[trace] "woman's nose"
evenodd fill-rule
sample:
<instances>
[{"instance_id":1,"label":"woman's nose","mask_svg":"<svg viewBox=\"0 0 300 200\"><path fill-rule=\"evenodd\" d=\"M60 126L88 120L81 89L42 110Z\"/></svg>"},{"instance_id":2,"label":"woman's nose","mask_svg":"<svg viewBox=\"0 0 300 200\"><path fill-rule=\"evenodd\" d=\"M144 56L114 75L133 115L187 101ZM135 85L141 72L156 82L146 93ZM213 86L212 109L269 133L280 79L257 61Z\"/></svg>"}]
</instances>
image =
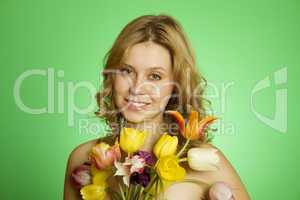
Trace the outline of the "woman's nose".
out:
<instances>
[{"instance_id":1,"label":"woman's nose","mask_svg":"<svg viewBox=\"0 0 300 200\"><path fill-rule=\"evenodd\" d=\"M130 93L135 95L139 94L143 93L141 94L145 93L144 85L145 83L145 79L144 81L142 77L135 77L134 81L133 79L130 86Z\"/></svg>"},{"instance_id":2,"label":"woman's nose","mask_svg":"<svg viewBox=\"0 0 300 200\"><path fill-rule=\"evenodd\" d=\"M137 76L132 82L132 84L130 88L131 95L132 94L136 94L134 95L141 94L147 94L151 89L152 87L153 89L153 84L152 84L148 81L142 76Z\"/></svg>"}]
</instances>

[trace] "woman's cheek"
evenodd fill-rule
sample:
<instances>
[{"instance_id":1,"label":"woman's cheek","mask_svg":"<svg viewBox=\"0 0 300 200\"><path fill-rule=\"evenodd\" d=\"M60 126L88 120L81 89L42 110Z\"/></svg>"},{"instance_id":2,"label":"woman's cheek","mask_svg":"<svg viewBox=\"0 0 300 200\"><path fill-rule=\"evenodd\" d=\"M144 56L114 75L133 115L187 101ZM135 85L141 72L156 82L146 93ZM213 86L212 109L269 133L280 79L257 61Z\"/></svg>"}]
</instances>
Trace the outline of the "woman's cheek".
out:
<instances>
[{"instance_id":1,"label":"woman's cheek","mask_svg":"<svg viewBox=\"0 0 300 200\"><path fill-rule=\"evenodd\" d=\"M168 86L164 85L165 86L160 87L159 92L160 90L158 98L156 99L156 103L157 101L159 105L159 109L162 111L163 111L168 103L170 98L172 94L172 90L173 88L172 86Z\"/></svg>"},{"instance_id":2,"label":"woman's cheek","mask_svg":"<svg viewBox=\"0 0 300 200\"><path fill-rule=\"evenodd\" d=\"M117 76L114 83L114 87L115 91L119 94L123 94L124 92L128 91L130 84L129 85L129 80L126 80L125 78L118 76Z\"/></svg>"}]
</instances>

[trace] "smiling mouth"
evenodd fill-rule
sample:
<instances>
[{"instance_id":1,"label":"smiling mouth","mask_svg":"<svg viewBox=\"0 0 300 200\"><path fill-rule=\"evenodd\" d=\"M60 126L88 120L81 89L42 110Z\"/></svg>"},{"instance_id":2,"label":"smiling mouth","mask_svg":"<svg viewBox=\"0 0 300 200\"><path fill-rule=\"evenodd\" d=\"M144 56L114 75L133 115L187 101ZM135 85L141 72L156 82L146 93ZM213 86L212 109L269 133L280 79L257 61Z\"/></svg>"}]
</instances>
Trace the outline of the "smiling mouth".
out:
<instances>
[{"instance_id":1,"label":"smiling mouth","mask_svg":"<svg viewBox=\"0 0 300 200\"><path fill-rule=\"evenodd\" d=\"M149 102L145 102L139 101L130 100L127 98L125 98L125 100L128 104L129 102L129 107L133 106L131 107L136 108L140 108L151 104Z\"/></svg>"}]
</instances>

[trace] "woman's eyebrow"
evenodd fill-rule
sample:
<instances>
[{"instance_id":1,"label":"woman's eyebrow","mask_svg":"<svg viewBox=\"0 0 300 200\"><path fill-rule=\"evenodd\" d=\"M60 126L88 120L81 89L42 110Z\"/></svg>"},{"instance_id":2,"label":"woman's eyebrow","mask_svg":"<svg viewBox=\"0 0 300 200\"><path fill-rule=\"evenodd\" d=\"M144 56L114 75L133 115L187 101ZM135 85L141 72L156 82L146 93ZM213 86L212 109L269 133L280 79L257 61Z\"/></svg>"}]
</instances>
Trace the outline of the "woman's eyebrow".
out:
<instances>
[{"instance_id":1,"label":"woman's eyebrow","mask_svg":"<svg viewBox=\"0 0 300 200\"><path fill-rule=\"evenodd\" d=\"M152 66L154 67L149 67L148 71L149 69L154 70L162 70L166 72L166 71L163 67L157 66ZM135 69L136 68L131 65L126 63L125 63L124 64L124 65Z\"/></svg>"},{"instance_id":2,"label":"woman's eyebrow","mask_svg":"<svg viewBox=\"0 0 300 200\"><path fill-rule=\"evenodd\" d=\"M157 66L158 67L152 67L149 69L160 70L166 71L165 68Z\"/></svg>"},{"instance_id":3,"label":"woman's eyebrow","mask_svg":"<svg viewBox=\"0 0 300 200\"><path fill-rule=\"evenodd\" d=\"M129 68L134 68L132 65L125 63L124 62L124 66L131 67Z\"/></svg>"}]
</instances>

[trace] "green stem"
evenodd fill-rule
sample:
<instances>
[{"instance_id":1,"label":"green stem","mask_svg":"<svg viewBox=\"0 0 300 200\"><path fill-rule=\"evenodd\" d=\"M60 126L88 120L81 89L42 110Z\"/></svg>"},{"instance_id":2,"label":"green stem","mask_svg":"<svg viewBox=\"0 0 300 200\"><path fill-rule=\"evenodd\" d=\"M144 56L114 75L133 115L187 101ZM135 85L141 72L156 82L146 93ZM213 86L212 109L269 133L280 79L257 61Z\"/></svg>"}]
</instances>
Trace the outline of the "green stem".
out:
<instances>
[{"instance_id":1,"label":"green stem","mask_svg":"<svg viewBox=\"0 0 300 200\"><path fill-rule=\"evenodd\" d=\"M155 182L155 195L153 196L157 197L158 193L158 189L159 179Z\"/></svg>"},{"instance_id":2,"label":"green stem","mask_svg":"<svg viewBox=\"0 0 300 200\"><path fill-rule=\"evenodd\" d=\"M125 195L124 197L124 192L121 185L119 183L120 192L121 190L121 195L123 200L126 200Z\"/></svg>"},{"instance_id":3,"label":"green stem","mask_svg":"<svg viewBox=\"0 0 300 200\"><path fill-rule=\"evenodd\" d=\"M153 178L149 183L147 187L145 188L145 192L148 192L149 188L150 190L157 177L157 175L156 173L153 177Z\"/></svg>"},{"instance_id":4,"label":"green stem","mask_svg":"<svg viewBox=\"0 0 300 200\"><path fill-rule=\"evenodd\" d=\"M181 150L180 150L176 156L178 159L184 151L188 145L190 141L190 139L187 139L184 145Z\"/></svg>"},{"instance_id":5,"label":"green stem","mask_svg":"<svg viewBox=\"0 0 300 200\"><path fill-rule=\"evenodd\" d=\"M144 190L146 194L145 193L145 198L146 200L149 194L149 190L150 191L153 185L156 181L158 177L156 173L153 178L145 189L146 190Z\"/></svg>"},{"instance_id":6,"label":"green stem","mask_svg":"<svg viewBox=\"0 0 300 200\"><path fill-rule=\"evenodd\" d=\"M131 200L131 193L132 187L130 183L129 186L127 190L126 199Z\"/></svg>"},{"instance_id":7,"label":"green stem","mask_svg":"<svg viewBox=\"0 0 300 200\"><path fill-rule=\"evenodd\" d=\"M142 187L139 194L139 198L137 199L141 199L142 193L143 195L144 187Z\"/></svg>"}]
</instances>

